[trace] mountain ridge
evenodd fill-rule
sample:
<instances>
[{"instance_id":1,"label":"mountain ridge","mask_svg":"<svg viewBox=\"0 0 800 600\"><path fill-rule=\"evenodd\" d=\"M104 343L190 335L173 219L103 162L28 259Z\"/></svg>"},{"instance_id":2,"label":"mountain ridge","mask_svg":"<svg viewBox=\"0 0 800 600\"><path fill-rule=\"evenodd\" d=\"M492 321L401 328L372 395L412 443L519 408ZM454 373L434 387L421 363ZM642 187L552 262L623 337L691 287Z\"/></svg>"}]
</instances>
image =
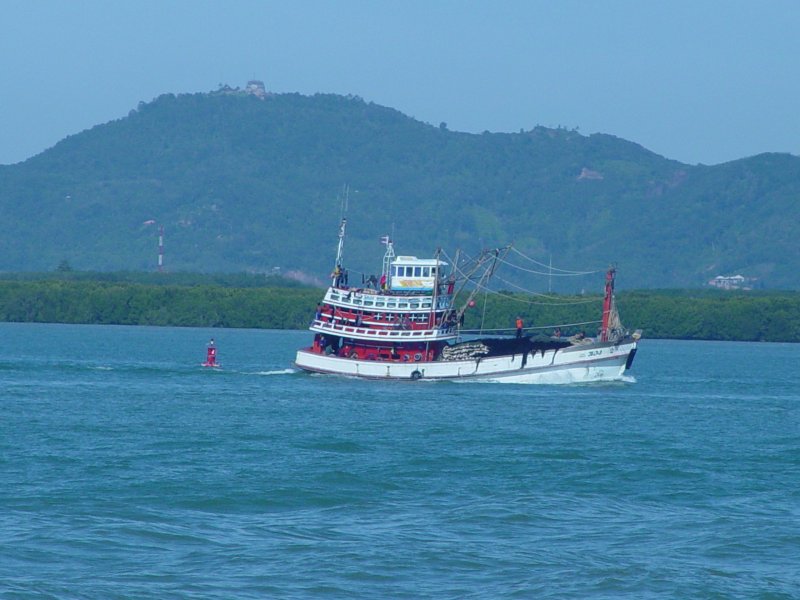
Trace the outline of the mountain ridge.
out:
<instances>
[{"instance_id":1,"label":"mountain ridge","mask_svg":"<svg viewBox=\"0 0 800 600\"><path fill-rule=\"evenodd\" d=\"M350 185L346 255L354 272L377 272L382 251L377 239L393 230L399 252L429 256L437 246L470 250L514 241L524 254L576 271L617 262L624 287L699 287L714 275L741 273L769 287L799 288L800 253L794 241L799 233L800 158L773 152L712 166L680 164L612 134L583 135L574 130L539 127L517 133L462 133L420 122L398 111L351 96L274 94L264 97L215 93L163 95L130 111L129 115L72 135L25 162L0 167L0 216L13 225L0 243L0 270L47 270L66 260L77 269L142 270L154 268L156 226L165 226L166 267L173 270L268 272L278 267L324 278L331 266L341 210L337 194L345 183ZM569 291L595 282L555 284ZM522 284L542 287L517 273Z\"/></svg>"}]
</instances>

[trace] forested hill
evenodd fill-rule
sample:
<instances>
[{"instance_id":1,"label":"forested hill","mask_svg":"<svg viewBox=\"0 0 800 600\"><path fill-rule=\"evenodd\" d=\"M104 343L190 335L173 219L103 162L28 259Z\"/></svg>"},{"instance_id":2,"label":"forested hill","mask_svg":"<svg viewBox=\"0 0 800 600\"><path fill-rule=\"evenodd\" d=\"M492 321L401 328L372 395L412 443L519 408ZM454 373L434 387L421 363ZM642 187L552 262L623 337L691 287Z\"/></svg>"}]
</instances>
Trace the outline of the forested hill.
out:
<instances>
[{"instance_id":1,"label":"forested hill","mask_svg":"<svg viewBox=\"0 0 800 600\"><path fill-rule=\"evenodd\" d=\"M765 288L800 288L800 158L783 154L766 154L714 166L692 166L663 158L633 143L612 136L541 127L517 133L465 134L428 124L358 98L327 95L276 94L265 97L219 91L207 94L165 95L137 107L128 116L69 137L52 148L20 164L0 167L0 215L6 225L0 243L0 271L52 270L65 261L76 270L148 270L156 265L158 225L165 228L165 266L171 271L295 271L323 279L330 271L335 251L343 184L350 185L346 263L352 272L378 272L383 249L378 238L393 231L398 253L430 256L438 245L452 253L458 246L468 252L513 241L521 253L560 268L586 270L617 263L621 288L700 286L717 274L740 274L758 279ZM569 282L560 289L599 288L601 281ZM532 280L522 282L527 288L548 287Z\"/></svg>"}]
</instances>

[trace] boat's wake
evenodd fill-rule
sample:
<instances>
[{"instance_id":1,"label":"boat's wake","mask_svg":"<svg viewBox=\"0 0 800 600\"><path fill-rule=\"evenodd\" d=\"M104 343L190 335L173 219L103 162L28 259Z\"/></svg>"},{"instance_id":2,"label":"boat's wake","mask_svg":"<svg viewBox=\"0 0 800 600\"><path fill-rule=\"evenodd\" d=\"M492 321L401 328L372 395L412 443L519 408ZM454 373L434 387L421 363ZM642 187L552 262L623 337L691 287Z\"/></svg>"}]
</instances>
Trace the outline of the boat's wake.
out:
<instances>
[{"instance_id":1,"label":"boat's wake","mask_svg":"<svg viewBox=\"0 0 800 600\"><path fill-rule=\"evenodd\" d=\"M284 369L265 371L259 371L251 374L262 376L268 376L281 375L294 374L299 372L298 370L289 368Z\"/></svg>"},{"instance_id":2,"label":"boat's wake","mask_svg":"<svg viewBox=\"0 0 800 600\"><path fill-rule=\"evenodd\" d=\"M573 376L567 373L550 372L525 380L511 380L500 377L484 377L468 378L453 380L462 383L500 383L508 385L554 385L593 386L612 385L633 384L637 383L636 378L630 375L624 375L612 377L592 377L586 378Z\"/></svg>"}]
</instances>

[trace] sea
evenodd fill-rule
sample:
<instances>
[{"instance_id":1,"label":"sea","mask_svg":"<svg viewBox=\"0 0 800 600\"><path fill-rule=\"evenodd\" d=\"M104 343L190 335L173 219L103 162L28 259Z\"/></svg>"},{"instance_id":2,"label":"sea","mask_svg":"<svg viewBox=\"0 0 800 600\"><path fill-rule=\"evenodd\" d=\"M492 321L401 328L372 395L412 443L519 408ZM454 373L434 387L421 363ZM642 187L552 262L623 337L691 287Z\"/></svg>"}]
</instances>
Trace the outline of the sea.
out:
<instances>
[{"instance_id":1,"label":"sea","mask_svg":"<svg viewBox=\"0 0 800 600\"><path fill-rule=\"evenodd\" d=\"M279 598L680 598L800 599L800 344L777 344L648 340L645 333L629 377L619 382L556 386L478 383L366 381L301 373L292 367L295 349L309 343L309 332L2 323L0 331L0 599ZM213 336L221 368L203 368L207 343Z\"/></svg>"}]
</instances>

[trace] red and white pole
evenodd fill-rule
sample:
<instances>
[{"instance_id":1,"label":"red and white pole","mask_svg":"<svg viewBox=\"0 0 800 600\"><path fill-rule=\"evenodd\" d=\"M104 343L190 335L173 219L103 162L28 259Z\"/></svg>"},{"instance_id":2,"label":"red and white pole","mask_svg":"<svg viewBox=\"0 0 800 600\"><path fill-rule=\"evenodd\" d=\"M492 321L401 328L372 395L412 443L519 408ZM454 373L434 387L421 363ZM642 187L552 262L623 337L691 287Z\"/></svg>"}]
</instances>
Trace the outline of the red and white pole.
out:
<instances>
[{"instance_id":1,"label":"red and white pole","mask_svg":"<svg viewBox=\"0 0 800 600\"><path fill-rule=\"evenodd\" d=\"M159 228L159 240L158 245L159 243L158 251L159 249L158 258L158 271L161 272L163 271L163 261L164 247L163 243L164 233L164 228L162 224Z\"/></svg>"}]
</instances>

